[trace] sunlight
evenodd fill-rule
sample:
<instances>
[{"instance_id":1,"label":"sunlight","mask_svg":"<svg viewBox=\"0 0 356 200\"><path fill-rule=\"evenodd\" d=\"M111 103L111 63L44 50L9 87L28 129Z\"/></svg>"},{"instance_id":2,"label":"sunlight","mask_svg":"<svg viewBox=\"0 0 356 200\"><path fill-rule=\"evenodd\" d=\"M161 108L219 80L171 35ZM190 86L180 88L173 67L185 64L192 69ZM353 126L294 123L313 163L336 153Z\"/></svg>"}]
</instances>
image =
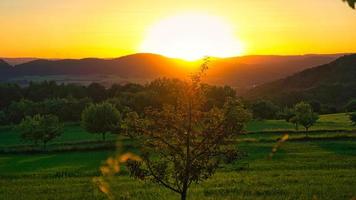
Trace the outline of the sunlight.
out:
<instances>
[{"instance_id":1,"label":"sunlight","mask_svg":"<svg viewBox=\"0 0 356 200\"><path fill-rule=\"evenodd\" d=\"M218 17L204 14L190 13L177 15L160 21L152 26L148 31L144 40L141 45L140 51L143 52L155 53L171 57L180 58L188 60L196 60L205 56L222 57L228 57L240 55L243 53L243 45L234 34L230 25Z\"/></svg>"}]
</instances>

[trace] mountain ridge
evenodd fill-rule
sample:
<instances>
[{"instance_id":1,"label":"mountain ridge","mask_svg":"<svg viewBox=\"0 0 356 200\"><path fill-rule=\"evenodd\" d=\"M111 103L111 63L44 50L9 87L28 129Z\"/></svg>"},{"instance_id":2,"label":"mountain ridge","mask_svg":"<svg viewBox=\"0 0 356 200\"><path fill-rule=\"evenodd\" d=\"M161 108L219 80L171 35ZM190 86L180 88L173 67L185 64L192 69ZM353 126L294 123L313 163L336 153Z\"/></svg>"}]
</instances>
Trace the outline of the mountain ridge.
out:
<instances>
[{"instance_id":1,"label":"mountain ridge","mask_svg":"<svg viewBox=\"0 0 356 200\"><path fill-rule=\"evenodd\" d=\"M16 65L9 71L3 73L2 80L23 79L29 76L65 76L69 75L74 76L107 75L119 76L128 80L139 79L152 79L163 76L173 78L178 78L187 77L192 71L198 67L201 62L197 61L193 62L185 61L181 59L171 58L156 54L144 53L139 53L120 57L107 59L95 58L71 59L38 59ZM272 81L313 66L326 63L340 56L340 54L327 54L325 55L296 55L292 56L274 55L261 56L257 55L242 56L227 58L211 58L206 80L209 83L221 85L229 85L242 90L252 88L257 85Z\"/></svg>"}]
</instances>

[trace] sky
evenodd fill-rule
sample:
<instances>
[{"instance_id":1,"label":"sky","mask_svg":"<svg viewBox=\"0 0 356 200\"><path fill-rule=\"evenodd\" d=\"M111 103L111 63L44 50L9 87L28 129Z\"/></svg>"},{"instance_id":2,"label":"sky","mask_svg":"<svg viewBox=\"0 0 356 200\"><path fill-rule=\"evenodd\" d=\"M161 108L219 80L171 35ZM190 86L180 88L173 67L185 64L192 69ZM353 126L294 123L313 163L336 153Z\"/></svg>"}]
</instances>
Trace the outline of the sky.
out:
<instances>
[{"instance_id":1,"label":"sky","mask_svg":"<svg viewBox=\"0 0 356 200\"><path fill-rule=\"evenodd\" d=\"M0 57L30 57L53 58L79 58L90 57L111 58L140 52L142 44L145 40L151 27L165 19L185 13L202 13L220 18L230 26L234 36L243 43L244 49L242 54L247 55L268 55L275 54L282 55L318 53L345 53L356 52L356 11L340 0L301 0L297 1L275 0L151 0L132 0L126 1L118 0L0 0Z\"/></svg>"}]
</instances>

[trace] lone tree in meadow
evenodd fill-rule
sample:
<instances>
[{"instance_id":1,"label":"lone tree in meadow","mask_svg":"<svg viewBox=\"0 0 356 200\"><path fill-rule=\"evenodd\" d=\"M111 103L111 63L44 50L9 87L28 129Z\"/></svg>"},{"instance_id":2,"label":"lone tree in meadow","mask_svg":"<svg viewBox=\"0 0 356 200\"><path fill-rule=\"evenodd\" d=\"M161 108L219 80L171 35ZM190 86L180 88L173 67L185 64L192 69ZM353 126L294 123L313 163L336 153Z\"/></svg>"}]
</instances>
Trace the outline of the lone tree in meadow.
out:
<instances>
[{"instance_id":1,"label":"lone tree in meadow","mask_svg":"<svg viewBox=\"0 0 356 200\"><path fill-rule=\"evenodd\" d=\"M109 133L114 133L118 131L119 131L121 122L121 117L120 113L112 104L104 102L105 103L97 104L92 104L85 109L82 114L82 118L81 123L83 128L87 131L91 133L97 134L101 134L103 139L104 140L105 140L106 134Z\"/></svg>"},{"instance_id":2,"label":"lone tree in meadow","mask_svg":"<svg viewBox=\"0 0 356 200\"><path fill-rule=\"evenodd\" d=\"M295 114L295 121L299 124L303 126L304 126L307 135L308 137L308 131L311 126L315 124L315 123L319 118L318 114L314 112L313 111L311 105L305 102L301 102L297 104L296 104L294 108Z\"/></svg>"},{"instance_id":3,"label":"lone tree in meadow","mask_svg":"<svg viewBox=\"0 0 356 200\"><path fill-rule=\"evenodd\" d=\"M18 130L20 131L22 139L30 141L32 141L36 144L40 143L39 142L43 144L43 148L46 149L46 146L48 142L58 137L62 134L63 130L63 126L59 121L58 117L53 115L36 115L32 117L27 116L24 120L23 118L22 122L18 125Z\"/></svg>"},{"instance_id":4,"label":"lone tree in meadow","mask_svg":"<svg viewBox=\"0 0 356 200\"><path fill-rule=\"evenodd\" d=\"M148 179L177 193L180 194L182 200L186 200L188 191L192 183L199 183L211 177L222 162L229 163L238 159L241 154L237 151L234 138L242 133L245 124L251 117L250 113L237 101L231 98L225 100L223 108L214 107L210 109L204 108L205 99L200 80L202 73L206 67L206 62L202 66L202 72L192 77L192 82L186 82L182 89L177 94L178 101L173 105L166 105L161 108L149 108L140 116L134 112L129 113L123 124L126 133L140 143L139 147L141 160L129 160L127 163L131 176L143 180Z\"/></svg>"}]
</instances>

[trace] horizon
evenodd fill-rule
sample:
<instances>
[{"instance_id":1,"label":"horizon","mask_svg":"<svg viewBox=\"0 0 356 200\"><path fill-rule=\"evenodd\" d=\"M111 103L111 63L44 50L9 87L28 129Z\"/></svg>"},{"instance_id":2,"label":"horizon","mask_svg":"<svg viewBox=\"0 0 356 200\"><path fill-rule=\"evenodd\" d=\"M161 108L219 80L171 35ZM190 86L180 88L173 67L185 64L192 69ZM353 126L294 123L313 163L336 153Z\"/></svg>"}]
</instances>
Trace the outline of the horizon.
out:
<instances>
[{"instance_id":1,"label":"horizon","mask_svg":"<svg viewBox=\"0 0 356 200\"><path fill-rule=\"evenodd\" d=\"M75 58L65 57L61 58L51 57L30 57L32 56L26 57L8 57L0 56L0 59L33 59L54 60L67 60L65 59L73 60L94 59L100 59L107 60L120 58L129 56L149 54L159 56L165 57L171 59L177 59L182 60L188 62L193 62L198 61L203 59L205 58L199 58L195 60L187 60L183 58L176 57L172 57L164 55L157 53L144 52L140 52L138 53L127 54L123 55L114 57L81 57ZM227 57L205 56L206 57L217 59L223 59L236 58L257 56L274 56L278 57L278 56L282 57L295 56L326 56L341 55L339 56L345 55L349 55L356 54L356 50L355 52L351 52L321 53L316 53L294 54L253 54L239 55Z\"/></svg>"}]
</instances>

